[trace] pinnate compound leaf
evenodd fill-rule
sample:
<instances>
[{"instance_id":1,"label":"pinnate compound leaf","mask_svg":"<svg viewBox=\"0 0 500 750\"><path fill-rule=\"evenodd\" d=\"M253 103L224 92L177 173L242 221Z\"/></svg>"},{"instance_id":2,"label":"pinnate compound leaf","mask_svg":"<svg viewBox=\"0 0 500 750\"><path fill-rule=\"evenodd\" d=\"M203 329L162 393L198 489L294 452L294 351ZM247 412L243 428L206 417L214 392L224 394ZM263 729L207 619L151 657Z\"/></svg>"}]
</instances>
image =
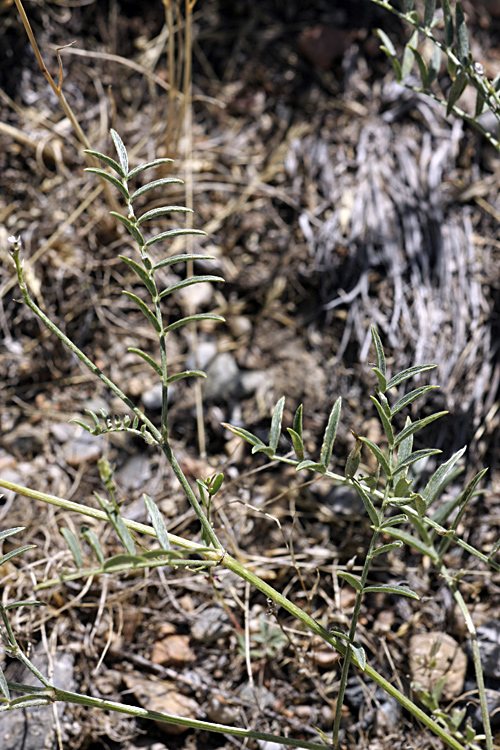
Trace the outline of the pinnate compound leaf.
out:
<instances>
[{"instance_id":1,"label":"pinnate compound leaf","mask_svg":"<svg viewBox=\"0 0 500 750\"><path fill-rule=\"evenodd\" d=\"M2 694L6 699L10 701L10 694L8 685L3 671L0 666L0 690Z\"/></svg>"},{"instance_id":2,"label":"pinnate compound leaf","mask_svg":"<svg viewBox=\"0 0 500 750\"><path fill-rule=\"evenodd\" d=\"M25 527L15 527L13 528L7 529L0 531L0 541L1 541L17 533L19 533L25 529Z\"/></svg>"},{"instance_id":3,"label":"pinnate compound leaf","mask_svg":"<svg viewBox=\"0 0 500 750\"><path fill-rule=\"evenodd\" d=\"M417 365L409 368L399 373L390 379L387 384L387 391L395 387L409 378L426 371L433 369L435 369L437 365L433 364L425 364L423 365Z\"/></svg>"},{"instance_id":4,"label":"pinnate compound leaf","mask_svg":"<svg viewBox=\"0 0 500 750\"><path fill-rule=\"evenodd\" d=\"M70 529L65 527L60 528L60 532L64 538L70 550L75 562L77 569L80 570L83 565L83 561L80 546L76 537L74 533Z\"/></svg>"},{"instance_id":5,"label":"pinnate compound leaf","mask_svg":"<svg viewBox=\"0 0 500 750\"><path fill-rule=\"evenodd\" d=\"M145 245L145 240L142 234L137 227L136 223L131 220L130 218L115 211L111 211L110 214L119 220L126 228L132 236L141 247Z\"/></svg>"},{"instance_id":6,"label":"pinnate compound leaf","mask_svg":"<svg viewBox=\"0 0 500 750\"><path fill-rule=\"evenodd\" d=\"M183 181L177 178L161 178L143 186L134 192L130 197L130 201L133 202L137 198L146 193L158 187L169 184L183 184Z\"/></svg>"},{"instance_id":7,"label":"pinnate compound leaf","mask_svg":"<svg viewBox=\"0 0 500 750\"><path fill-rule=\"evenodd\" d=\"M141 280L146 287L148 291L153 298L157 295L157 291L154 281L143 266L142 266L134 260L125 256L119 255L120 259L124 261L136 274Z\"/></svg>"},{"instance_id":8,"label":"pinnate compound leaf","mask_svg":"<svg viewBox=\"0 0 500 750\"><path fill-rule=\"evenodd\" d=\"M456 8L456 24L457 48L458 58L463 65L468 64L469 48L468 36L462 4L457 1Z\"/></svg>"},{"instance_id":9,"label":"pinnate compound leaf","mask_svg":"<svg viewBox=\"0 0 500 750\"><path fill-rule=\"evenodd\" d=\"M157 263L153 266L154 270L162 268L182 262L204 260L216 260L215 256L192 254L182 254L165 259Z\"/></svg>"},{"instance_id":10,"label":"pinnate compound leaf","mask_svg":"<svg viewBox=\"0 0 500 750\"><path fill-rule=\"evenodd\" d=\"M224 281L223 277L208 275L201 276L194 276L174 284L162 291L159 295L159 300L179 290L195 284L207 282L215 283Z\"/></svg>"},{"instance_id":11,"label":"pinnate compound leaf","mask_svg":"<svg viewBox=\"0 0 500 750\"><path fill-rule=\"evenodd\" d=\"M410 392L404 396L395 403L391 409L391 416L393 417L400 411L404 408L412 403L416 400L421 396L428 392L440 388L436 385L425 385L427 386L422 386Z\"/></svg>"},{"instance_id":12,"label":"pinnate compound leaf","mask_svg":"<svg viewBox=\"0 0 500 750\"><path fill-rule=\"evenodd\" d=\"M166 526L162 515L156 503L146 494L143 494L144 501L154 529L157 535L158 541L163 549L168 551L170 548L170 543Z\"/></svg>"},{"instance_id":13,"label":"pinnate compound leaf","mask_svg":"<svg viewBox=\"0 0 500 750\"><path fill-rule=\"evenodd\" d=\"M355 589L355 591L359 593L362 589L362 584L359 578L345 571L337 571L337 576L344 580Z\"/></svg>"},{"instance_id":14,"label":"pinnate compound leaf","mask_svg":"<svg viewBox=\"0 0 500 750\"><path fill-rule=\"evenodd\" d=\"M372 441L364 437L360 437L359 439L362 443L366 444L376 458L384 472L388 477L392 475L391 469L387 458L382 450Z\"/></svg>"},{"instance_id":15,"label":"pinnate compound leaf","mask_svg":"<svg viewBox=\"0 0 500 750\"><path fill-rule=\"evenodd\" d=\"M440 466L438 468L429 480L422 494L423 497L427 504L428 507L444 489L450 480L452 471L457 463L462 457L466 450L465 445L464 447L451 456L451 458Z\"/></svg>"},{"instance_id":16,"label":"pinnate compound leaf","mask_svg":"<svg viewBox=\"0 0 500 750\"><path fill-rule=\"evenodd\" d=\"M266 447L262 440L261 440L245 429L233 426L227 423L221 423L223 427L252 445L264 448Z\"/></svg>"},{"instance_id":17,"label":"pinnate compound leaf","mask_svg":"<svg viewBox=\"0 0 500 750\"><path fill-rule=\"evenodd\" d=\"M285 401L285 397L283 395L277 402L273 412L269 437L269 448L271 448L274 454L278 446L279 439L281 435L281 431L282 419Z\"/></svg>"},{"instance_id":18,"label":"pinnate compound leaf","mask_svg":"<svg viewBox=\"0 0 500 750\"><path fill-rule=\"evenodd\" d=\"M288 433L289 433L297 460L300 462L304 461L305 454L305 450L302 438L296 431L291 428L287 428Z\"/></svg>"},{"instance_id":19,"label":"pinnate compound leaf","mask_svg":"<svg viewBox=\"0 0 500 750\"><path fill-rule=\"evenodd\" d=\"M206 231L189 228L178 228L176 229L168 230L152 237L145 243L145 247L148 247L160 241L173 238L180 236L192 235L201 236L206 236Z\"/></svg>"},{"instance_id":20,"label":"pinnate compound leaf","mask_svg":"<svg viewBox=\"0 0 500 750\"><path fill-rule=\"evenodd\" d=\"M124 289L123 293L133 301L140 309L156 331L159 333L161 332L161 327L156 317L143 300L142 300L136 295Z\"/></svg>"},{"instance_id":21,"label":"pinnate compound leaf","mask_svg":"<svg viewBox=\"0 0 500 750\"><path fill-rule=\"evenodd\" d=\"M413 434L434 421L448 414L447 410L442 412L439 412L422 419L412 423L403 429L396 439L395 444L396 449L408 436Z\"/></svg>"},{"instance_id":22,"label":"pinnate compound leaf","mask_svg":"<svg viewBox=\"0 0 500 750\"><path fill-rule=\"evenodd\" d=\"M92 150L84 149L84 153L92 156L98 159L117 172L122 179L126 177L126 173L124 173L121 166L112 158L108 156Z\"/></svg>"},{"instance_id":23,"label":"pinnate compound leaf","mask_svg":"<svg viewBox=\"0 0 500 750\"><path fill-rule=\"evenodd\" d=\"M104 564L104 554L99 540L94 530L86 526L82 526L81 531L80 530L81 535L87 542L95 554L98 561L101 566Z\"/></svg>"},{"instance_id":24,"label":"pinnate compound leaf","mask_svg":"<svg viewBox=\"0 0 500 750\"><path fill-rule=\"evenodd\" d=\"M225 322L225 320L222 316L214 314L204 313L199 313L182 318L167 326L163 329L163 333L165 334L180 327L192 322L200 321L211 320L219 322Z\"/></svg>"},{"instance_id":25,"label":"pinnate compound leaf","mask_svg":"<svg viewBox=\"0 0 500 750\"><path fill-rule=\"evenodd\" d=\"M434 18L436 7L436 0L425 0L424 17L424 24L425 28L430 29L432 25Z\"/></svg>"},{"instance_id":26,"label":"pinnate compound leaf","mask_svg":"<svg viewBox=\"0 0 500 750\"><path fill-rule=\"evenodd\" d=\"M138 174L150 168L169 163L173 163L174 160L167 158L159 158L150 162L144 163L134 168L128 172L127 178L130 179L134 177Z\"/></svg>"},{"instance_id":27,"label":"pinnate compound leaf","mask_svg":"<svg viewBox=\"0 0 500 750\"><path fill-rule=\"evenodd\" d=\"M397 594L401 595L418 600L421 598L415 592L408 588L403 586L395 585L387 585L385 584L383 585L368 586L363 589L363 593L382 593Z\"/></svg>"},{"instance_id":28,"label":"pinnate compound leaf","mask_svg":"<svg viewBox=\"0 0 500 750\"><path fill-rule=\"evenodd\" d=\"M146 362L150 365L159 376L161 379L162 375L162 371L160 365L149 355L143 351L137 348L133 347L129 347L128 350L129 352L137 354L139 356Z\"/></svg>"},{"instance_id":29,"label":"pinnate compound leaf","mask_svg":"<svg viewBox=\"0 0 500 750\"><path fill-rule=\"evenodd\" d=\"M8 560L10 560L16 556L20 555L27 551L36 547L36 545L26 545L11 551L3 555L0 559L0 566L4 565Z\"/></svg>"},{"instance_id":30,"label":"pinnate compound leaf","mask_svg":"<svg viewBox=\"0 0 500 750\"><path fill-rule=\"evenodd\" d=\"M179 380L184 379L190 377L198 377L205 378L207 377L206 373L200 370L189 370L167 377L167 386Z\"/></svg>"},{"instance_id":31,"label":"pinnate compound leaf","mask_svg":"<svg viewBox=\"0 0 500 750\"><path fill-rule=\"evenodd\" d=\"M96 174L100 176L108 181L114 185L123 195L128 202L130 199L130 195L125 185L118 179L114 176L101 169L88 167L84 171Z\"/></svg>"},{"instance_id":32,"label":"pinnate compound leaf","mask_svg":"<svg viewBox=\"0 0 500 750\"><path fill-rule=\"evenodd\" d=\"M327 469L331 459L333 449L333 445L336 437L340 416L342 401L340 396L336 401L331 411L326 429L324 434L323 441L320 453L320 463Z\"/></svg>"},{"instance_id":33,"label":"pinnate compound leaf","mask_svg":"<svg viewBox=\"0 0 500 750\"><path fill-rule=\"evenodd\" d=\"M404 470L414 463L422 459L432 455L436 455L442 453L442 451L438 449L424 449L416 451L399 463L395 468L393 472L393 476Z\"/></svg>"},{"instance_id":34,"label":"pinnate compound leaf","mask_svg":"<svg viewBox=\"0 0 500 750\"><path fill-rule=\"evenodd\" d=\"M446 111L447 117L452 111L454 106L463 93L467 85L468 81L468 76L464 71L460 71L453 82L448 95L448 99L447 104Z\"/></svg>"},{"instance_id":35,"label":"pinnate compound leaf","mask_svg":"<svg viewBox=\"0 0 500 750\"><path fill-rule=\"evenodd\" d=\"M122 140L118 133L114 129L110 129L110 133L116 150L118 155L120 164L123 171L126 176L129 168L128 163L128 157L126 149Z\"/></svg>"},{"instance_id":36,"label":"pinnate compound leaf","mask_svg":"<svg viewBox=\"0 0 500 750\"><path fill-rule=\"evenodd\" d=\"M158 207L147 212L137 219L137 224L139 225L146 221L174 212L178 212L193 213L193 210L189 208L181 206L165 206L163 207Z\"/></svg>"}]
</instances>

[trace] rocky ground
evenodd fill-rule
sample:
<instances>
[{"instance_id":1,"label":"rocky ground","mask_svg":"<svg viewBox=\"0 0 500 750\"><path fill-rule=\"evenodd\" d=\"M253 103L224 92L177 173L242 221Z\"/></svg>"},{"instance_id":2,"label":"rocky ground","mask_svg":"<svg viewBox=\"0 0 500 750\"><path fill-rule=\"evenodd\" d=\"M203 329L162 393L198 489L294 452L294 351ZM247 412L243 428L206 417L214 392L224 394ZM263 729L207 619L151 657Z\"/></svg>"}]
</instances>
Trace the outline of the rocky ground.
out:
<instances>
[{"instance_id":1,"label":"rocky ground","mask_svg":"<svg viewBox=\"0 0 500 750\"><path fill-rule=\"evenodd\" d=\"M368 543L368 525L353 495L257 459L220 424L228 421L263 435L278 397L286 395L284 423L290 426L296 407L303 402L307 446L319 445L329 410L340 394L344 403L333 467L341 473L352 444L351 429L376 441L383 438L369 398L374 386L370 324L378 326L393 371L428 360L439 365L428 382L441 384L418 415L446 407L451 414L425 436L446 455L470 442L463 479L485 465L491 466L485 493L474 500L461 532L469 543L488 551L498 538L500 507L498 492L498 235L497 156L481 138L430 101L397 86L373 30L381 25L403 44L406 30L366 0L327 2L198 0L194 15L192 119L175 144L173 123L180 108L169 98L164 5L112 1L25 4L48 69L57 78L56 48L76 41L62 52L65 94L93 148L111 154L110 125L122 135L134 164L166 154L177 159L173 169L187 184L168 188L168 203L185 204L192 192L195 226L209 233L192 248L217 257L197 269L225 277L225 285L186 288L169 306L173 318L193 309L224 315L225 325L202 324L195 334L185 328L169 342L170 372L199 366L209 374L201 392L204 430L197 429L200 395L188 380L172 387L169 421L179 460L190 481L222 470L228 478L214 515L231 551L329 627L348 623L353 593L335 577L337 566L359 566ZM162 405L150 368L126 349L136 345L155 355L156 338L122 290L135 282L118 256L131 248L127 236L109 215L109 195L85 169L83 150L38 67L13 4L0 1L3 42L0 48L0 276L1 478L89 504L102 487L95 462L104 455L112 462L125 516L146 522L143 492L157 500L172 533L199 538L194 517L162 459L134 438L96 439L67 422L88 408L122 414L123 406L20 304L6 238L14 233L22 236L28 281L36 302L155 421ZM58 584L43 592L43 615L19 610L15 625L25 647L70 689L167 711L311 739L331 727L339 676L337 657L283 616L278 625L263 598L223 571L212 582L199 573L166 571ZM382 580L407 579L424 601L372 597L363 609L359 637L375 667L407 688L431 639L439 637L450 651L447 702L474 690L465 633L446 589L416 556L401 552L375 573ZM116 748L228 748L241 743L221 736L168 730L112 714L69 708L61 712L57 733L52 712L34 722L19 711L1 715L2 749L58 747L68 750ZM1 571L4 600L31 597L33 582L53 578L73 563L58 528L80 529L80 518L8 493L0 506L1 527L26 526L22 541L38 547ZM353 672L346 698L345 741L348 747L437 747L392 702ZM498 577L454 552L452 568L468 570L462 588L493 657L485 654L489 687L498 692ZM492 79L499 69L499 23L494 4L465 3L473 53ZM119 550L109 529L95 525L109 553ZM245 622L250 636L251 668L245 658ZM10 678L27 681L12 663ZM475 717L475 695L468 708Z\"/></svg>"}]
</instances>

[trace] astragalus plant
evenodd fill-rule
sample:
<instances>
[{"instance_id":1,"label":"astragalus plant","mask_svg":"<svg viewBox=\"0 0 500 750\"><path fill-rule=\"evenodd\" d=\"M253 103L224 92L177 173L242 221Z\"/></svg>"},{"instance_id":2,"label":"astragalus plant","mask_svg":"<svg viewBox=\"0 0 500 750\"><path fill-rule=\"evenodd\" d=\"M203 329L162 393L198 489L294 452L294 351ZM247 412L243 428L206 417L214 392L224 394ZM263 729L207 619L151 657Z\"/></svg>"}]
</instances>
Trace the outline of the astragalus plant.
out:
<instances>
[{"instance_id":1,"label":"astragalus plant","mask_svg":"<svg viewBox=\"0 0 500 750\"><path fill-rule=\"evenodd\" d=\"M460 591L459 577L444 564L448 547L455 543L493 569L500 570L494 559L498 543L488 556L467 545L457 534L457 528L484 472L479 473L465 488L443 504L441 496L453 478L465 449L460 450L437 468L423 487L411 472L418 461L440 453L432 448L413 449L413 437L445 412L401 422L401 415L437 385L420 385L404 394L401 389L410 379L434 368L426 363L389 376L382 344L376 329L371 329L376 356L374 393L366 403L379 417L385 438L381 446L360 435L354 435L354 446L347 458L335 455L335 467L345 465L345 472L331 470L342 404L340 397L333 406L317 457L307 455L303 434L303 410L300 406L286 432L292 452L279 452L285 398L279 400L272 415L267 442L239 427L225 426L252 446L252 453L260 453L308 475L317 474L334 484L355 488L363 503L371 535L360 577L347 570L339 570L338 577L355 591L355 604L348 630L329 629L329 621L319 622L226 551L211 506L225 479L221 471L198 479L195 487L190 485L176 457L170 437L168 418L168 387L179 378L205 376L198 370L169 375L168 338L171 331L200 319L221 320L220 316L201 314L174 320L167 319L163 300L186 286L203 282L221 283L221 277L195 274L162 289L158 272L170 266L211 259L207 255L180 254L153 260L149 248L184 234L204 234L195 230L173 229L147 237L148 221L186 208L166 205L137 216L134 202L140 196L177 180L170 177L153 180L134 191L130 185L136 175L165 162L161 159L130 169L126 148L116 132L110 131L119 160L94 151L90 154L110 170L94 168L88 170L115 185L126 205L125 212L112 214L125 226L138 249L135 257L122 256L123 263L134 271L150 302L130 291L125 291L150 324L160 344L158 361L138 347L130 349L150 366L162 384L162 414L158 427L47 316L31 297L23 272L20 237L11 237L11 251L23 300L36 316L127 406L130 415L123 417L88 410L86 419L75 420L96 437L117 431L132 434L163 453L200 522L200 541L170 534L155 499L144 496L151 527L122 517L109 467L104 461L100 467L108 499L96 494L93 502L77 503L1 480L0 486L86 517L100 518L112 525L124 550L107 560L97 534L83 524L80 532L95 554L96 564L84 569L79 538L67 528L63 532L75 560L74 571L64 571L56 581L40 581L38 589L69 580L165 566L186 567L208 577L220 566L234 573L261 593L273 612L281 608L298 621L300 629L315 634L343 657L333 738L318 728L318 742L314 742L170 715L59 689L40 673L20 648L8 618L12 607L40 605L38 601L11 602L1 607L3 648L12 657L20 659L40 680L39 688L13 683L0 673L1 711L63 701L235 736L318 750L328 744L339 747L342 702L350 669L358 669L400 703L407 712L450 747L461 750L481 741L470 725L440 711L432 715L393 685L391 674L388 680L370 665L370 656L357 640L357 626L364 596L380 593L419 599L416 592L397 582L377 586L370 579L371 563L386 553L405 546L429 560L450 588L467 625L471 639L487 744L491 748L491 735L477 644L473 625ZM373 454L378 468L372 475L359 474L362 449ZM21 547L2 556L0 564L28 548ZM2 532L2 538L23 532L20 527Z\"/></svg>"}]
</instances>

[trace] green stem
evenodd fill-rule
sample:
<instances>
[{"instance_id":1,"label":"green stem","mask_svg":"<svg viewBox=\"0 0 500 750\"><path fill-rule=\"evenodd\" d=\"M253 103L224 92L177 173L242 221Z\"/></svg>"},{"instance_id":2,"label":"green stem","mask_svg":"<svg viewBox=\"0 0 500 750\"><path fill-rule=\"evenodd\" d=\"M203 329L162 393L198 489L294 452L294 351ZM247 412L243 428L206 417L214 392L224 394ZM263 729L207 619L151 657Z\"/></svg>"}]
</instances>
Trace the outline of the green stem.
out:
<instances>
[{"instance_id":1,"label":"green stem","mask_svg":"<svg viewBox=\"0 0 500 750\"><path fill-rule=\"evenodd\" d=\"M139 408L135 406L132 402L115 383L108 378L57 326L52 322L31 298L24 279L22 268L22 263L19 258L20 242L17 242L12 253L16 269L19 286L25 303L37 316L65 345L69 350L77 356L90 371L94 374L117 396L123 401L126 405L139 419L142 423L146 425L151 434L157 442L161 441L161 433Z\"/></svg>"},{"instance_id":2,"label":"green stem","mask_svg":"<svg viewBox=\"0 0 500 750\"><path fill-rule=\"evenodd\" d=\"M226 553L221 557L221 549L210 550L197 543L169 533L170 542L182 548L197 551L209 560L214 560L249 583L265 596L270 598L303 624L309 631L316 634L344 656L346 652L346 646L331 634L310 616L232 557ZM364 673L385 691L399 702L403 708L455 750L466 750L463 746L373 668L365 664ZM46 503L98 519L107 520L106 514L102 511L40 492L0 479L0 487ZM132 530L156 538L156 533L152 527L123 518L125 524ZM351 659L355 665L359 666L354 653Z\"/></svg>"},{"instance_id":3,"label":"green stem","mask_svg":"<svg viewBox=\"0 0 500 750\"><path fill-rule=\"evenodd\" d=\"M333 728L333 745L335 749L339 747L339 734L342 710L350 665L352 659L353 653L351 644L355 641L356 632L363 596L363 590L366 583L369 571L373 558L373 554L379 535L378 529L373 535L370 544L365 560L360 580L361 588L357 593L350 626L345 656L342 669Z\"/></svg>"},{"instance_id":4,"label":"green stem","mask_svg":"<svg viewBox=\"0 0 500 750\"><path fill-rule=\"evenodd\" d=\"M176 458L172 451L170 445L167 441L162 443L161 448L173 470L175 475L183 489L199 520L208 537L218 552L220 558L220 552L224 552L224 547L219 541L214 531L210 522L206 516L182 470L178 463Z\"/></svg>"},{"instance_id":5,"label":"green stem","mask_svg":"<svg viewBox=\"0 0 500 750\"><path fill-rule=\"evenodd\" d=\"M24 708L28 705L44 705L48 703L61 702L95 708L105 711L111 711L139 718L191 728L199 730L231 735L237 737L260 740L264 742L271 742L307 750L325 750L325 745L309 741L289 738L261 732L187 718L134 706L66 691L50 685L50 693L28 704L24 703L19 706ZM22 686L9 683L11 689L24 687L28 690L34 690L29 686Z\"/></svg>"},{"instance_id":6,"label":"green stem","mask_svg":"<svg viewBox=\"0 0 500 750\"><path fill-rule=\"evenodd\" d=\"M476 680L480 703L481 714L486 743L487 750L493 750L493 740L488 707L481 659L476 629L463 597L457 585L456 579L452 576L445 566L441 564L440 572L449 587L465 621L470 640Z\"/></svg>"}]
</instances>

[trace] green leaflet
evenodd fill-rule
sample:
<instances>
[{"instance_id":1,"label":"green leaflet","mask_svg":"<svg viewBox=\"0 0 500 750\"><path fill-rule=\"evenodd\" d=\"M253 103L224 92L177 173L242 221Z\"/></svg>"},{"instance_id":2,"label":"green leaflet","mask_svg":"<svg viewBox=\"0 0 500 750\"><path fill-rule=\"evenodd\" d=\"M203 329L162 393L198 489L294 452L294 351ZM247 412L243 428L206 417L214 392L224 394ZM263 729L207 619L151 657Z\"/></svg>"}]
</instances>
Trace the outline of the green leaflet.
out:
<instances>
[{"instance_id":1,"label":"green leaflet","mask_svg":"<svg viewBox=\"0 0 500 750\"><path fill-rule=\"evenodd\" d=\"M25 552L36 547L36 545L26 545L11 551L3 555L0 559L0 566L12 558Z\"/></svg>"},{"instance_id":2,"label":"green leaflet","mask_svg":"<svg viewBox=\"0 0 500 750\"><path fill-rule=\"evenodd\" d=\"M206 232L202 230L192 229L181 229L177 228L179 229L174 229L163 232L151 238L145 243L145 247L148 247L156 243L165 239L170 239L179 236L191 235L198 236L206 236Z\"/></svg>"},{"instance_id":3,"label":"green leaflet","mask_svg":"<svg viewBox=\"0 0 500 750\"><path fill-rule=\"evenodd\" d=\"M263 448L266 448L265 444L258 438L248 431L242 428L232 426L227 423L221 423L223 427L227 429L234 434L242 438L251 445L256 446Z\"/></svg>"},{"instance_id":4,"label":"green leaflet","mask_svg":"<svg viewBox=\"0 0 500 750\"><path fill-rule=\"evenodd\" d=\"M162 291L159 295L159 299L162 299L167 296L179 290L197 283L211 282L214 283L220 282L224 282L223 278L216 276L208 275L203 276L194 276L179 282L169 287Z\"/></svg>"},{"instance_id":5,"label":"green leaflet","mask_svg":"<svg viewBox=\"0 0 500 750\"><path fill-rule=\"evenodd\" d=\"M0 541L1 541L11 536L24 530L26 528L24 527L13 527L15 528L7 529L0 531Z\"/></svg>"},{"instance_id":6,"label":"green leaflet","mask_svg":"<svg viewBox=\"0 0 500 750\"><path fill-rule=\"evenodd\" d=\"M172 375L167 378L167 385L168 385L182 379L190 377L197 377L206 378L207 376L205 372L198 370L190 370L188 371L184 371L180 373Z\"/></svg>"},{"instance_id":7,"label":"green leaflet","mask_svg":"<svg viewBox=\"0 0 500 750\"><path fill-rule=\"evenodd\" d=\"M130 200L130 196L128 191L124 184L114 176L101 169L97 168L85 168L85 171L96 174L100 176L108 181L116 187L123 195L128 202Z\"/></svg>"},{"instance_id":8,"label":"green leaflet","mask_svg":"<svg viewBox=\"0 0 500 750\"><path fill-rule=\"evenodd\" d=\"M156 218L163 215L169 214L172 212L178 212L193 213L193 210L186 207L180 206L166 206L162 207L158 207L147 212L137 219L137 224L139 225L146 221Z\"/></svg>"},{"instance_id":9,"label":"green leaflet","mask_svg":"<svg viewBox=\"0 0 500 750\"><path fill-rule=\"evenodd\" d=\"M65 527L60 528L60 532L64 538L70 550L73 557L78 570L80 570L83 566L83 561L80 547L77 539L74 533L70 529Z\"/></svg>"},{"instance_id":10,"label":"green leaflet","mask_svg":"<svg viewBox=\"0 0 500 750\"><path fill-rule=\"evenodd\" d=\"M421 365L417 365L409 368L403 371L396 375L388 381L387 386L387 391L395 387L409 378L420 373L433 369L435 369L437 365L433 364L425 364Z\"/></svg>"},{"instance_id":11,"label":"green leaflet","mask_svg":"<svg viewBox=\"0 0 500 750\"><path fill-rule=\"evenodd\" d=\"M394 441L394 435L391 423L384 407L380 401L374 396L370 395L370 398L375 405L378 413L386 436L390 447L392 446Z\"/></svg>"},{"instance_id":12,"label":"green leaflet","mask_svg":"<svg viewBox=\"0 0 500 750\"><path fill-rule=\"evenodd\" d=\"M128 157L127 152L122 140L118 134L114 129L110 129L110 134L119 158L120 165L124 175L128 175Z\"/></svg>"},{"instance_id":13,"label":"green leaflet","mask_svg":"<svg viewBox=\"0 0 500 750\"><path fill-rule=\"evenodd\" d=\"M108 156L92 150L84 149L84 153L92 156L98 159L117 172L119 176L123 179L127 176L123 171L122 168L115 160Z\"/></svg>"},{"instance_id":14,"label":"green leaflet","mask_svg":"<svg viewBox=\"0 0 500 750\"><path fill-rule=\"evenodd\" d=\"M146 193L158 187L168 184L183 184L183 181L177 178L162 178L147 184L135 191L130 197L130 201L133 202L137 198Z\"/></svg>"},{"instance_id":15,"label":"green leaflet","mask_svg":"<svg viewBox=\"0 0 500 750\"><path fill-rule=\"evenodd\" d=\"M424 449L416 451L413 453L398 464L393 471L393 475L395 475L407 468L414 463L428 456L440 454L442 451L438 449Z\"/></svg>"},{"instance_id":16,"label":"green leaflet","mask_svg":"<svg viewBox=\"0 0 500 750\"><path fill-rule=\"evenodd\" d=\"M363 443L367 445L376 458L378 462L387 476L390 477L392 474L391 468L387 459L387 458L381 449L373 442L367 438L361 437L358 439Z\"/></svg>"},{"instance_id":17,"label":"green leaflet","mask_svg":"<svg viewBox=\"0 0 500 750\"><path fill-rule=\"evenodd\" d=\"M111 210L110 214L119 220L127 229L132 236L141 247L145 245L145 240L142 234L137 227L136 223L133 222L130 218L119 213ZM119 256L123 259L125 256Z\"/></svg>"},{"instance_id":18,"label":"green leaflet","mask_svg":"<svg viewBox=\"0 0 500 750\"><path fill-rule=\"evenodd\" d=\"M161 331L161 327L157 319L153 313L148 307L145 302L136 295L124 289L123 293L127 296L136 304L146 317L157 332L160 333Z\"/></svg>"},{"instance_id":19,"label":"green leaflet","mask_svg":"<svg viewBox=\"0 0 500 750\"><path fill-rule=\"evenodd\" d=\"M144 501L153 526L156 532L158 540L162 548L166 550L170 550L170 543L165 523L162 515L156 503L146 494L143 494Z\"/></svg>"},{"instance_id":20,"label":"green leaflet","mask_svg":"<svg viewBox=\"0 0 500 750\"><path fill-rule=\"evenodd\" d=\"M305 451L302 439L300 435L296 431L291 428L286 428L290 436L296 457L299 462L303 462L305 455Z\"/></svg>"},{"instance_id":21,"label":"green leaflet","mask_svg":"<svg viewBox=\"0 0 500 750\"><path fill-rule=\"evenodd\" d=\"M141 280L148 290L148 291L153 299L156 297L157 293L156 285L152 277L148 273L143 266L142 266L134 260L125 256L119 255L120 259L124 261L136 274Z\"/></svg>"},{"instance_id":22,"label":"green leaflet","mask_svg":"<svg viewBox=\"0 0 500 750\"><path fill-rule=\"evenodd\" d=\"M101 566L104 564L104 554L99 540L95 532L90 528L86 526L82 526L81 531L80 530L81 535L87 542L95 554L98 561Z\"/></svg>"},{"instance_id":23,"label":"green leaflet","mask_svg":"<svg viewBox=\"0 0 500 750\"><path fill-rule=\"evenodd\" d=\"M192 315L182 318L167 326L163 330L163 334L167 334L169 332L194 321L213 320L219 322L225 322L225 319L221 316L213 314L202 313Z\"/></svg>"},{"instance_id":24,"label":"green leaflet","mask_svg":"<svg viewBox=\"0 0 500 750\"><path fill-rule=\"evenodd\" d=\"M324 435L320 455L320 463L327 469L330 462L333 449L333 445L336 437L340 416L342 402L340 396L336 401L331 411L326 429Z\"/></svg>"},{"instance_id":25,"label":"green leaflet","mask_svg":"<svg viewBox=\"0 0 500 750\"><path fill-rule=\"evenodd\" d=\"M192 254L182 254L165 259L153 265L153 269L155 270L178 263L182 262L204 260L216 260L215 256Z\"/></svg>"},{"instance_id":26,"label":"green leaflet","mask_svg":"<svg viewBox=\"0 0 500 750\"><path fill-rule=\"evenodd\" d=\"M361 582L359 578L345 571L337 571L337 576L343 579L353 587L358 593L362 591L362 586Z\"/></svg>"},{"instance_id":27,"label":"green leaflet","mask_svg":"<svg viewBox=\"0 0 500 750\"><path fill-rule=\"evenodd\" d=\"M133 347L128 347L128 351L136 354L139 356L153 368L161 379L163 375L160 365L149 355L140 349Z\"/></svg>"},{"instance_id":28,"label":"green leaflet","mask_svg":"<svg viewBox=\"0 0 500 750\"><path fill-rule=\"evenodd\" d=\"M395 441L395 447L397 448L408 436L413 434L434 421L448 414L447 410L442 412L439 412L417 421L405 427L397 437Z\"/></svg>"},{"instance_id":29,"label":"green leaflet","mask_svg":"<svg viewBox=\"0 0 500 750\"><path fill-rule=\"evenodd\" d=\"M278 446L279 439L281 435L281 428L283 412L285 402L285 398L283 395L278 401L273 412L273 414L269 437L269 447L274 454Z\"/></svg>"},{"instance_id":30,"label":"green leaflet","mask_svg":"<svg viewBox=\"0 0 500 750\"><path fill-rule=\"evenodd\" d=\"M387 585L382 585L368 586L363 589L363 593L386 593L402 595L414 599L419 600L420 598L415 592L408 588L403 586L395 585Z\"/></svg>"},{"instance_id":31,"label":"green leaflet","mask_svg":"<svg viewBox=\"0 0 500 750\"><path fill-rule=\"evenodd\" d=\"M134 177L138 174L150 168L169 163L173 163L174 160L167 158L159 158L150 162L144 163L136 167L129 172L128 173L127 178L130 179Z\"/></svg>"}]
</instances>

